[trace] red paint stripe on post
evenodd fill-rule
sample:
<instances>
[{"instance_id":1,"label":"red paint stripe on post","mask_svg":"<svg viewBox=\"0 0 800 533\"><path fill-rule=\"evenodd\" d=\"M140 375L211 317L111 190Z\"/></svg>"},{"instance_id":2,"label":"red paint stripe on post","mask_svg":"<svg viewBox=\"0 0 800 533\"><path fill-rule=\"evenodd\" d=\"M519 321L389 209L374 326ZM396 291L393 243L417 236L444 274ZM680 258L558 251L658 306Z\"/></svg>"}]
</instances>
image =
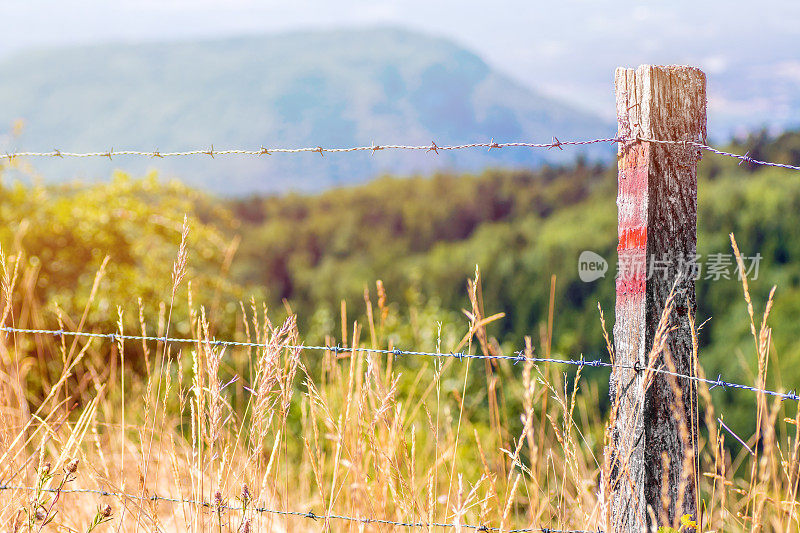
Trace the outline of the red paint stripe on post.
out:
<instances>
[{"instance_id":1,"label":"red paint stripe on post","mask_svg":"<svg viewBox=\"0 0 800 533\"><path fill-rule=\"evenodd\" d=\"M621 251L632 249L645 249L647 240L647 230L646 226L638 226L640 227L624 228L619 228L619 243L617 249Z\"/></svg>"}]
</instances>

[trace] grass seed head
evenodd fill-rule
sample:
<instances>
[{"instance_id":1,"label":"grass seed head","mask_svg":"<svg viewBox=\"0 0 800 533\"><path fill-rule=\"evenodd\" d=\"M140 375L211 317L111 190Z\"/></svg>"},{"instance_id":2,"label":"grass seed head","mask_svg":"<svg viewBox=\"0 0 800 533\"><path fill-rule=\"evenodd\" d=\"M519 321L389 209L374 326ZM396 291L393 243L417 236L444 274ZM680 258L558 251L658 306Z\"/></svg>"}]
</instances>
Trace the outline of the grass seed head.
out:
<instances>
[{"instance_id":1,"label":"grass seed head","mask_svg":"<svg viewBox=\"0 0 800 533\"><path fill-rule=\"evenodd\" d=\"M73 474L77 471L79 462L79 459L75 458L67 464L64 468L65 472L69 474Z\"/></svg>"}]
</instances>

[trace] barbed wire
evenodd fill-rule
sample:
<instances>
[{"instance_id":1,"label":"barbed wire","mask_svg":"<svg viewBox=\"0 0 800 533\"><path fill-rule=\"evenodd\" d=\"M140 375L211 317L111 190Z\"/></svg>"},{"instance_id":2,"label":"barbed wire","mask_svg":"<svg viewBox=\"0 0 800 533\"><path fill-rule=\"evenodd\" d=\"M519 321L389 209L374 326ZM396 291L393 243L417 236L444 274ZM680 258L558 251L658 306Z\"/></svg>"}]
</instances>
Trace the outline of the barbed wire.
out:
<instances>
[{"instance_id":1,"label":"barbed wire","mask_svg":"<svg viewBox=\"0 0 800 533\"><path fill-rule=\"evenodd\" d=\"M724 151L717 149L699 142L689 141L675 141L651 139L638 137L632 141L650 142L660 144L675 145L692 146L722 156L734 158L740 160L740 164L744 162L756 165L775 167L793 170L800 170L800 166L765 161L756 159L749 156L749 152L743 155Z\"/></svg>"},{"instance_id":2,"label":"barbed wire","mask_svg":"<svg viewBox=\"0 0 800 533\"><path fill-rule=\"evenodd\" d=\"M312 345L277 343L257 343L253 342L209 339L199 339L163 336L129 335L114 333L98 333L61 330L35 329L17 328L4 326L0 328L0 332L52 336L58 338L65 336L93 338L108 340L114 342L118 339L169 343L200 344L217 347L277 348L298 350L327 351L338 353L368 352L378 354L398 356L448 357L460 360L466 359L491 360L508 360L516 364L521 362L562 364L581 367L619 368L633 370L638 373L648 371L708 385L710 390L715 388L748 390L757 394L764 394L786 400L800 401L800 396L795 388L786 393L723 380L721 374L714 380L675 372L662 368L648 367L637 362L631 365L611 362L600 359L566 359L547 357L534 357L525 355L525 351L517 351L512 355L499 354L495 355L473 354L460 352L432 352L397 349L381 349L365 347L348 347L324 345Z\"/></svg>"},{"instance_id":3,"label":"barbed wire","mask_svg":"<svg viewBox=\"0 0 800 533\"><path fill-rule=\"evenodd\" d=\"M549 533L605 533L601 530L558 529L543 527L536 527L517 529L510 529L494 527L483 524L462 524L438 522L405 522L367 517L361 517L333 514L317 514L310 510L306 512L286 510L280 510L254 505L245 507L223 503L213 503L205 501L156 495L145 496L97 489L80 488L59 490L51 488L36 489L37 487L0 484L0 490L12 490L32 492L38 490L51 493L71 494L94 494L107 497L125 498L143 501L162 501L170 503L195 505L210 509L214 512L250 510L260 514L270 514L305 518L313 520L337 520L355 522L366 524L376 524L412 528L426 528L435 527L472 529L476 531L502 531L506 533L528 533L532 532Z\"/></svg>"},{"instance_id":4,"label":"barbed wire","mask_svg":"<svg viewBox=\"0 0 800 533\"><path fill-rule=\"evenodd\" d=\"M560 148L564 146L568 146L618 142L618 137L587 140L559 141L555 136L552 143L509 142L497 143L493 141L454 145L437 145L434 140L428 145L377 145L349 147L325 148L320 146L314 147L286 148L277 147L273 148L267 148L262 146L257 149L229 149L217 150L212 146L208 149L199 149L184 151L162 152L158 150L150 151L126 150L115 151L115 150L87 152L66 152L56 149L46 152L20 152L0 154L0 159L12 159L16 157L30 157L83 158L102 157L111 159L115 156L138 156L156 158L199 156L237 155L256 156L270 155L278 153L296 154L301 153L318 153L322 156L326 153L373 152L387 150L397 150L434 152L481 148L494 149L518 147L523 148Z\"/></svg>"},{"instance_id":5,"label":"barbed wire","mask_svg":"<svg viewBox=\"0 0 800 533\"><path fill-rule=\"evenodd\" d=\"M611 137L586 140L576 140L562 141L553 136L553 141L548 143L512 142L498 143L493 141L453 145L438 145L433 141L428 145L379 145L325 148L321 146L314 147L284 148L279 147L269 148L261 146L257 149L215 149L213 145L208 149L198 149L183 151L162 152L157 149L152 151L126 150L114 150L86 152L66 152L56 149L46 152L35 152L31 151L0 154L0 160L12 160L18 157L69 158L105 158L112 159L116 156L135 156L155 158L206 156L210 157L239 155L250 156L260 156L278 154L318 153L322 156L327 153L372 152L386 150L435 152L482 148L492 149L511 148L556 149L563 150L563 146L576 146L602 143L637 142L649 142L662 144L692 146L722 156L731 157L755 165L776 167L800 171L800 166L759 160L749 156L749 152L744 155L723 151L699 142L636 138Z\"/></svg>"}]
</instances>

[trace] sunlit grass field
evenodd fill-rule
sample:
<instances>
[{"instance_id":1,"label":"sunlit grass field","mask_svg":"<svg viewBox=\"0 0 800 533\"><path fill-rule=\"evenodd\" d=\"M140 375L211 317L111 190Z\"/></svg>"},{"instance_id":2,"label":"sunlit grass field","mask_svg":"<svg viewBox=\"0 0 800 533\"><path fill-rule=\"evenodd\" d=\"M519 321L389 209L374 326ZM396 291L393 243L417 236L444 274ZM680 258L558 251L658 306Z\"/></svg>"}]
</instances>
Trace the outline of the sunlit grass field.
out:
<instances>
[{"instance_id":1,"label":"sunlit grass field","mask_svg":"<svg viewBox=\"0 0 800 533\"><path fill-rule=\"evenodd\" d=\"M343 301L337 322L341 334L324 339L336 351L298 348L305 340L291 309L270 310L255 300L240 303L231 323L221 324L209 311L211 302L197 300L197 282L188 274L192 232L185 219L161 303L138 300L104 303L102 291L110 263L102 261L80 315L67 317L34 298L38 267L19 256L2 256L2 317L4 325L83 332L87 318L101 305L117 324L114 337L94 338L22 333L4 335L0 350L0 521L6 531L297 531L482 530L609 530L605 501L608 493L607 427L615 409L601 384L608 376L598 369L577 370L554 364L449 357L397 356L368 349L392 350L404 328L418 344L403 349L496 356L510 352L489 333L504 313L487 314L479 270L465 285L463 308L451 323L392 305L391 289L379 282L366 291L358 319ZM699 460L700 515L662 526L687 531L798 531L797 500L800 471L800 415L797 404L746 392L757 422L751 434L740 435L751 451L733 441L718 422L726 406L713 404L707 385L700 384ZM746 283L742 303L749 311L754 342L751 357L759 362L754 385L766 383L771 332L766 323L772 301L752 302ZM559 309L553 298L549 319L535 338L526 338L525 354L546 357L566 355L551 352L553 319ZM123 335L194 338L188 343L123 339ZM232 332L229 338L260 346L218 346L218 331ZM180 300L189 315L177 319L172 312ZM158 308L156 323L148 323L146 308ZM601 312L597 318L599 332L606 330Z\"/></svg>"}]
</instances>

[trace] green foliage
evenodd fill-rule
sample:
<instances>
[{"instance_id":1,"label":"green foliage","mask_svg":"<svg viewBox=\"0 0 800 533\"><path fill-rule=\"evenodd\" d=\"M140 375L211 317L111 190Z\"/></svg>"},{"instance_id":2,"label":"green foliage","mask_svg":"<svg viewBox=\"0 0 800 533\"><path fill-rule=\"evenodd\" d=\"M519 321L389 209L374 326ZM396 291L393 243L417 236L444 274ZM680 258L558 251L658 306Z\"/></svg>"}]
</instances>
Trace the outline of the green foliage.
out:
<instances>
[{"instance_id":1,"label":"green foliage","mask_svg":"<svg viewBox=\"0 0 800 533\"><path fill-rule=\"evenodd\" d=\"M325 307L335 316L340 298L357 304L366 286L380 278L393 295L418 294L423 300L436 298L444 309L457 310L465 305L464 282L480 264L487 315L502 310L507 317L490 331L516 350L526 334L538 339L548 319L551 274L556 276L553 350L567 356L602 356L605 349L596 305L602 305L609 328L614 322L614 276L616 265L616 169L579 165L573 168L546 168L539 171L488 171L478 176L441 174L428 179L382 179L361 187L336 190L315 196L251 198L228 203L242 223L243 246L234 275L245 284L263 286L275 303L286 297L302 319ZM800 210L800 180L789 170L741 167L736 160L706 154L699 171L698 251L703 262L713 253L731 254L729 233L733 232L745 257L761 253L758 278L750 283L757 309L763 310L770 287L779 285L770 323L774 326L769 386L792 388L799 378L800 344L792 327L800 307L800 229L793 215ZM712 317L701 332L701 360L709 375L752 383L756 363L740 281L734 278L697 281L698 324ZM746 142L761 156L796 164L800 132L769 140L759 136ZM712 394L731 405L726 409L735 428L751 434L750 396L717 389ZM577 258L582 250L593 250L610 261L607 277L587 284L577 277Z\"/></svg>"},{"instance_id":2,"label":"green foliage","mask_svg":"<svg viewBox=\"0 0 800 533\"><path fill-rule=\"evenodd\" d=\"M96 275L107 255L108 260L96 291L96 296L86 315L85 330L113 331L117 328L118 306L124 311L126 332L139 331L139 312L137 297L142 299L144 321L153 329L164 318L159 303L168 308L171 298L171 273L180 241L183 216L188 215L189 278L195 300L201 302L220 323L231 323L245 292L225 275L226 253L231 243L224 230L231 231L235 223L228 213L209 197L175 182L160 184L153 174L146 179L134 180L118 172L109 183L89 186L76 184L53 187L13 185L3 186L0 195L0 241L6 256L21 259L21 285L13 319L21 327L53 326L57 314L63 316L68 328L74 328L90 298ZM171 333L187 334L187 294L184 287L175 299L172 317L176 328Z\"/></svg>"},{"instance_id":3,"label":"green foliage","mask_svg":"<svg viewBox=\"0 0 800 533\"><path fill-rule=\"evenodd\" d=\"M246 283L267 287L269 296L276 302L287 297L302 318L322 304L336 308L340 299L359 303L365 287L380 278L393 294L403 294L413 286L428 298L436 296L447 310L464 306L464 281L473 275L477 263L488 275L483 278L488 285L486 303L496 309L513 313L508 328L523 332L533 310L516 311L505 296L522 288L509 286L523 275L518 270L521 255L536 249L533 244L543 235L537 228L548 222L555 211L586 200L602 183L604 168L581 165L571 170L548 168L538 171L488 171L479 176L440 174L429 179L415 178L405 180L384 178L362 187L336 190L316 196L254 198L230 203L231 210L243 220L241 251L233 272ZM550 264L539 264L545 280L542 292L548 292ZM582 241L592 236L584 232Z\"/></svg>"}]
</instances>

